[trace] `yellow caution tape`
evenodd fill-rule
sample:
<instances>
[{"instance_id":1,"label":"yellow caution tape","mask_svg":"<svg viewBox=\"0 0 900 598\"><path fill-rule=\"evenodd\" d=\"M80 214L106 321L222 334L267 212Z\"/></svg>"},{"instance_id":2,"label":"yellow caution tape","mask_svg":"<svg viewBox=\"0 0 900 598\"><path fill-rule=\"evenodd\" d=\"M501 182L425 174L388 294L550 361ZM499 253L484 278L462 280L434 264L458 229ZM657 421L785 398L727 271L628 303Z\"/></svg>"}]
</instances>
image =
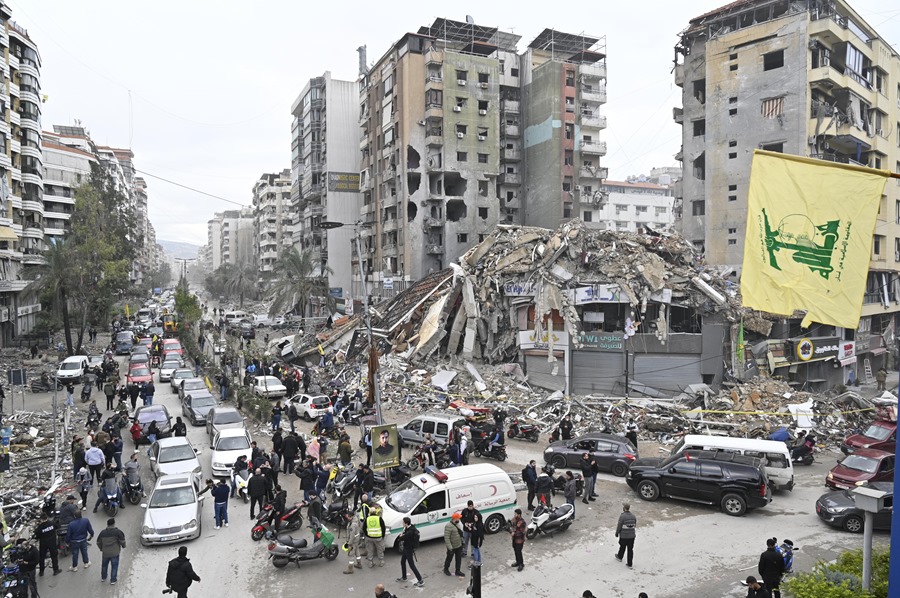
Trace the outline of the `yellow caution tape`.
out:
<instances>
[{"instance_id":1,"label":"yellow caution tape","mask_svg":"<svg viewBox=\"0 0 900 598\"><path fill-rule=\"evenodd\" d=\"M680 413L704 413L723 414L746 415L776 415L799 416L818 416L829 415L829 413L823 413L811 412L807 413L801 412L794 413L789 411L775 412L747 411L713 410L681 410ZM859 413L869 411L874 411L874 408L861 409L838 412L843 415L846 414Z\"/></svg>"}]
</instances>

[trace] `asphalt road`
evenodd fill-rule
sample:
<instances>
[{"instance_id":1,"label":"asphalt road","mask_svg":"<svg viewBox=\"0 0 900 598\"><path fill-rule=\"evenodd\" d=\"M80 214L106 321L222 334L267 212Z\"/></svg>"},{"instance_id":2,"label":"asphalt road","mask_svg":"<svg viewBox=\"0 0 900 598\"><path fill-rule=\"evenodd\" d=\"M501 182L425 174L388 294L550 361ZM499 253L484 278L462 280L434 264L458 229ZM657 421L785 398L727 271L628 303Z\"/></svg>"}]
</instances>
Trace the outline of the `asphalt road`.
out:
<instances>
[{"instance_id":1,"label":"asphalt road","mask_svg":"<svg viewBox=\"0 0 900 598\"><path fill-rule=\"evenodd\" d=\"M747 593L738 581L755 572L757 560L767 537L790 538L802 549L795 556L795 570L808 570L818 559L831 559L844 550L861 546L862 537L831 529L819 521L814 508L815 499L826 490L822 482L837 455L819 453L816 465L796 469L797 486L792 493L777 493L772 504L740 518L730 517L710 507L666 500L650 503L639 500L620 479L601 474L598 486L601 498L589 506L576 502L577 521L569 531L554 537L541 537L525 544L525 570L520 573L508 567L513 555L507 533L487 537L483 550L483 596L509 596L522 592L532 598L578 596L587 588L599 596L630 598L645 590L651 598L666 596L676 598L743 596ZM388 550L385 568L356 570L353 575L341 574L346 565L343 551L336 561L315 560L277 570L267 561L266 541L255 543L250 537L249 505L233 500L229 508L231 527L215 530L211 501L205 501L201 538L188 543L188 554L202 581L192 587L191 595L294 597L306 587L326 596L372 595L376 583L385 583L390 591L404 595L464 597L467 581L445 576L441 572L445 551L442 543L434 540L419 547L417 564L426 579L423 590L394 581L399 575L399 555ZM123 552L118 586L105 588L100 581L100 553L91 545L92 568L38 579L41 595L146 597L158 595L163 588L167 561L175 557L177 546L143 548L138 540L144 509L130 505L117 516L117 524L126 534L128 545ZM639 522L633 570L612 558L617 546L613 528L624 501L630 502ZM530 457L540 461L544 443L509 441L509 460L501 466L510 471L519 471ZM189 427L188 438L201 449L200 460L208 477L210 453L205 428ZM180 414L180 404L167 383L157 384L155 403L165 403L173 417ZM49 409L50 396L27 394L28 409ZM298 480L281 478L290 502L299 498ZM269 447L270 431L253 426L250 434L263 446ZM107 516L101 511L94 514L87 512L96 533L103 529ZM146 486L152 487L146 455L140 456ZM404 421L412 415L387 412L386 418ZM876 532L876 543L889 544L889 534ZM356 430L350 430L354 448L358 439ZM308 432L312 425L300 422L302 431ZM518 502L524 504L524 492Z\"/></svg>"}]
</instances>

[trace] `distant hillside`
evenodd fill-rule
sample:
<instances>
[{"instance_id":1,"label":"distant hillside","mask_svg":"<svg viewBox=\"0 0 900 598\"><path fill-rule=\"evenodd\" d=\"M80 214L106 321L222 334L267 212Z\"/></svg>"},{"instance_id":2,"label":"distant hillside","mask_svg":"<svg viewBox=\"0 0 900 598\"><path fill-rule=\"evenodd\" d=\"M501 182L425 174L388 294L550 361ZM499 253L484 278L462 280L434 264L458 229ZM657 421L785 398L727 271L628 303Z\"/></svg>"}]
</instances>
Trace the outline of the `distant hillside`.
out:
<instances>
[{"instance_id":1,"label":"distant hillside","mask_svg":"<svg viewBox=\"0 0 900 598\"><path fill-rule=\"evenodd\" d=\"M198 258L199 246L187 243L162 240L158 240L158 243L162 246L169 257L189 259Z\"/></svg>"}]
</instances>

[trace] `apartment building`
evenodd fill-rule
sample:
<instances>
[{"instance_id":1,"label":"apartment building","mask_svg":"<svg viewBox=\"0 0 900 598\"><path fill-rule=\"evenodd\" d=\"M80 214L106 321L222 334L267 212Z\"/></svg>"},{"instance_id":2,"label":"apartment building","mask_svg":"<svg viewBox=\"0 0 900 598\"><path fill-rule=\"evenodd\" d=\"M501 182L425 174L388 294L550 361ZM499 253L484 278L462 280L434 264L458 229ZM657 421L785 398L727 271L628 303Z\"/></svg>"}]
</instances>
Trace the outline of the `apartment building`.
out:
<instances>
[{"instance_id":1,"label":"apartment building","mask_svg":"<svg viewBox=\"0 0 900 598\"><path fill-rule=\"evenodd\" d=\"M328 71L321 76L310 79L291 106L292 120L291 203L294 216L293 239L302 249L313 253L314 262L320 265L319 273L327 273L332 295L338 299L353 295L351 263L354 247L355 224L360 218L361 199L360 194L359 136L356 127L359 95L356 82L334 79ZM319 224L324 221L346 224L341 228L322 229Z\"/></svg>"},{"instance_id":2,"label":"apartment building","mask_svg":"<svg viewBox=\"0 0 900 598\"><path fill-rule=\"evenodd\" d=\"M13 337L31 332L40 308L39 299L24 291L28 282L22 278L23 267L28 264L39 264L44 261L40 254L44 247L43 163L41 129L41 92L40 75L41 61L37 46L26 30L11 20L12 14L8 6L0 1L0 347L5 346Z\"/></svg>"},{"instance_id":3,"label":"apartment building","mask_svg":"<svg viewBox=\"0 0 900 598\"><path fill-rule=\"evenodd\" d=\"M833 161L900 171L900 58L895 50L844 0L742 0L692 19L676 47L675 83L682 88L682 106L674 109L674 120L682 125L682 148L676 157L683 162L683 182L676 185L676 198L680 203L680 229L705 255L706 262L741 269L747 210L747 189L753 148L759 148ZM900 305L900 188L893 179L886 185L876 227L862 318L857 331L818 326L813 331L801 331L797 322L789 321L772 331L770 340L782 336L782 344L772 351L790 355L790 338L801 334L830 347L845 342L849 350L798 366L785 359L782 372L797 384L847 382L851 371L858 378L866 362L873 371L885 363L885 352L894 350Z\"/></svg>"},{"instance_id":4,"label":"apartment building","mask_svg":"<svg viewBox=\"0 0 900 598\"><path fill-rule=\"evenodd\" d=\"M209 271L213 271L219 268L223 264L222 251L222 231L223 217L221 213L216 213L213 218L208 221L208 239L207 243L208 263Z\"/></svg>"},{"instance_id":5,"label":"apartment building","mask_svg":"<svg viewBox=\"0 0 900 598\"><path fill-rule=\"evenodd\" d=\"M75 193L77 188L88 181L91 175L92 165L98 165L96 148L86 131L82 127L54 126L52 131L43 131L44 187L44 229L45 239L49 242L55 242L64 237L69 227L68 222L75 208Z\"/></svg>"},{"instance_id":6,"label":"apartment building","mask_svg":"<svg viewBox=\"0 0 900 598\"><path fill-rule=\"evenodd\" d=\"M580 217L590 227L599 229L635 232L648 229L659 231L672 230L675 222L672 191L669 186L646 182L612 181L606 180L600 186L599 191L604 200L598 204L582 207Z\"/></svg>"},{"instance_id":7,"label":"apartment building","mask_svg":"<svg viewBox=\"0 0 900 598\"><path fill-rule=\"evenodd\" d=\"M255 243L254 212L253 208L243 208L239 210L229 210L216 215L215 219L220 225L213 228L219 232L217 241L219 245L222 264L227 263L242 267L255 265Z\"/></svg>"},{"instance_id":8,"label":"apartment building","mask_svg":"<svg viewBox=\"0 0 900 598\"><path fill-rule=\"evenodd\" d=\"M521 57L524 69L521 87L524 104L525 156L525 224L553 229L564 220L597 210L602 202L600 186L609 171L600 165L601 158L606 155L606 142L599 138L608 123L600 112L606 101L606 70L605 38L570 34L545 28L530 44ZM513 120L504 116L504 131L511 129ZM514 170L507 164L504 174L508 177L514 175ZM505 199L516 198L507 190L500 190L508 194Z\"/></svg>"},{"instance_id":9,"label":"apartment building","mask_svg":"<svg viewBox=\"0 0 900 598\"><path fill-rule=\"evenodd\" d=\"M291 247L293 242L292 233L294 222L291 200L291 169L285 169L279 173L264 173L253 186L254 229L255 243L254 250L255 260L258 266L261 280L265 280L270 276L276 261L283 251Z\"/></svg>"}]
</instances>

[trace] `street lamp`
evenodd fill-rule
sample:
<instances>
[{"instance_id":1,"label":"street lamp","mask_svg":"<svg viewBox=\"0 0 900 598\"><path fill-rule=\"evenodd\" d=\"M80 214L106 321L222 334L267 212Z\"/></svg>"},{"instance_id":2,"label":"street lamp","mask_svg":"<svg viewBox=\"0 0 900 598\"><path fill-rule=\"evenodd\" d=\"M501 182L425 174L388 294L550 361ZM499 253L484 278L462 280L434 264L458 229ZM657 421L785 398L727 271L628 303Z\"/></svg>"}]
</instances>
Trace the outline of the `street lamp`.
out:
<instances>
[{"instance_id":1,"label":"street lamp","mask_svg":"<svg viewBox=\"0 0 900 598\"><path fill-rule=\"evenodd\" d=\"M373 393L376 412L376 418L379 425L383 423L382 414L381 397L378 372L377 367L373 366L372 353L375 349L372 340L372 327L369 307L370 297L368 286L365 282L362 266L361 239L361 229L369 226L361 221L351 224L334 221L320 221L319 228L326 230L330 230L348 226L355 228L355 245L358 257L358 265L360 278L365 292L364 314L367 333L367 341L369 349L368 370L368 381Z\"/></svg>"}]
</instances>

